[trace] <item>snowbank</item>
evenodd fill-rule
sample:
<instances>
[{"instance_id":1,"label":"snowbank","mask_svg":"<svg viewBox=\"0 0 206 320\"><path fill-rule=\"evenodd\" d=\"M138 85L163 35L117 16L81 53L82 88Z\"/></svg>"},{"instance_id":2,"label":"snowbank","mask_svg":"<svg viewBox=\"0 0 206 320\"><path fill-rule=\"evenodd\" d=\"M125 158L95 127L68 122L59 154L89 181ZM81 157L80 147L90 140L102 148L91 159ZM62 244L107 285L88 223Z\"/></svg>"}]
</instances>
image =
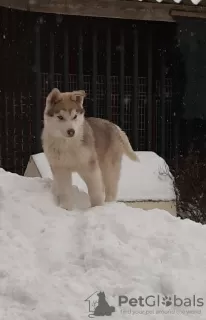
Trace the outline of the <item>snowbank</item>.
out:
<instances>
[{"instance_id":1,"label":"snowbank","mask_svg":"<svg viewBox=\"0 0 206 320\"><path fill-rule=\"evenodd\" d=\"M129 298L163 295L176 295L182 298L195 296L203 298L206 303L206 292L205 288L206 278L206 227L190 221L182 221L161 210L153 210L142 213L141 209L134 209L122 204L112 204L87 210L79 210L68 212L55 206L52 200L50 192L50 179L32 178L27 178L6 172L0 169L0 250L1 254L0 273L0 320L75 320L88 319L89 311L89 301L84 301L96 291L104 291L109 305L115 307L115 311L109 319L144 319L148 320L206 319L206 307L176 307L176 314L170 315L156 315L158 307L140 307L131 307L128 303L119 308L118 303L118 296L123 295ZM76 189L77 202L84 206L84 195ZM198 313L179 315L180 309L182 313L191 310ZM133 312L143 312L141 316L129 314L129 310ZM159 308L165 312L169 309L161 304ZM96 317L101 320L106 317Z\"/></svg>"},{"instance_id":2,"label":"snowbank","mask_svg":"<svg viewBox=\"0 0 206 320\"><path fill-rule=\"evenodd\" d=\"M140 162L133 162L127 156L123 156L121 175L119 186L118 201L170 201L175 200L175 194L173 186L173 178L165 161L155 153L146 151L148 152L137 152ZM52 174L47 160L44 154L40 153L33 156L34 161L42 177L47 178L52 178ZM87 186L78 174L73 174L73 185L74 185L87 194Z\"/></svg>"}]
</instances>

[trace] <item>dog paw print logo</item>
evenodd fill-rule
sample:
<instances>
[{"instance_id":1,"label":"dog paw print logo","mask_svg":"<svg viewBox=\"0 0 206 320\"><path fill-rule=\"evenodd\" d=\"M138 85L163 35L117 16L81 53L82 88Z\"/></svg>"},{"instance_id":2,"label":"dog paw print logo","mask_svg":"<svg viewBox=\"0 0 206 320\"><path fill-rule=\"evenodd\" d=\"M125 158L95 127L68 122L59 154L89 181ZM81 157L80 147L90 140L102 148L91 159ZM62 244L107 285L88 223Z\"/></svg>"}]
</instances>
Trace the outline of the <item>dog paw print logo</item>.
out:
<instances>
[{"instance_id":1,"label":"dog paw print logo","mask_svg":"<svg viewBox=\"0 0 206 320\"><path fill-rule=\"evenodd\" d=\"M92 294L92 295L88 297L85 301L88 302L89 308L89 312L88 316L89 318L93 318L99 316L111 316L114 311L115 313L115 307L109 305L106 299L105 293L100 291L100 292L97 291Z\"/></svg>"},{"instance_id":2,"label":"dog paw print logo","mask_svg":"<svg viewBox=\"0 0 206 320\"><path fill-rule=\"evenodd\" d=\"M172 304L172 298L167 296L164 296L162 299L162 304L167 307L171 306Z\"/></svg>"}]
</instances>

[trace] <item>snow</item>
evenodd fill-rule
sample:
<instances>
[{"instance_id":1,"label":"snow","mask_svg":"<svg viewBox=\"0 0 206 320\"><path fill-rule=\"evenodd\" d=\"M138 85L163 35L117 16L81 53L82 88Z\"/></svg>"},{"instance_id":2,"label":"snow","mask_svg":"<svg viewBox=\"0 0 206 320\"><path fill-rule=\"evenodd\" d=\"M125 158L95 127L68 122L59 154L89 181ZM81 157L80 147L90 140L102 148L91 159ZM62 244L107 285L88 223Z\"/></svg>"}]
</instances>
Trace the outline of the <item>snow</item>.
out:
<instances>
[{"instance_id":1,"label":"snow","mask_svg":"<svg viewBox=\"0 0 206 320\"><path fill-rule=\"evenodd\" d=\"M0 273L0 320L73 320L88 319L89 311L87 298L97 291L105 291L108 303L116 308L115 312L107 319L136 319L137 316L121 314L121 310L118 306L118 295L125 295L131 298L150 295L176 295L180 297L190 297L194 296L206 299L205 285L206 281L206 227L188 220L181 220L162 210L145 211L129 207L124 204L116 203L85 210L78 209L69 212L55 206L50 193L51 180L47 178L28 178L19 176L0 169L0 250L1 254ZM145 314L137 319L154 320L206 319L206 311L203 305L200 314L182 314L178 313L169 315ZM77 202L83 207L84 195L76 188ZM149 310L138 306L130 309L135 310ZM155 313L156 308L151 308ZM179 310L176 306L175 313ZM99 317L100 320L106 317Z\"/></svg>"},{"instance_id":2,"label":"snow","mask_svg":"<svg viewBox=\"0 0 206 320\"><path fill-rule=\"evenodd\" d=\"M173 179L167 165L164 160L155 153L146 151L147 152L136 152L141 162L133 162L127 156L123 156L121 176L119 186L118 201L170 201L175 200L175 194L173 186ZM47 160L44 154L40 153L33 156L34 161L42 177L47 178L52 178L52 174ZM73 174L73 185L77 187L85 193L87 193L87 186L78 174Z\"/></svg>"}]
</instances>

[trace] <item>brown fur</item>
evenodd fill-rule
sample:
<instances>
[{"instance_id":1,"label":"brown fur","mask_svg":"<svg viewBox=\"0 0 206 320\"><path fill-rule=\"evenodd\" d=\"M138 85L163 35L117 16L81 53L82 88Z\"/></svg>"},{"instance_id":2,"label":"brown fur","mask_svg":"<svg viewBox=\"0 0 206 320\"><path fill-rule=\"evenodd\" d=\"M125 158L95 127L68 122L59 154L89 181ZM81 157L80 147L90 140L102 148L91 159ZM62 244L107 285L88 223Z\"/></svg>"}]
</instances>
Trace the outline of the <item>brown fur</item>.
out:
<instances>
[{"instance_id":1,"label":"brown fur","mask_svg":"<svg viewBox=\"0 0 206 320\"><path fill-rule=\"evenodd\" d=\"M121 167L121 160L124 152L132 161L138 161L138 158L132 149L126 134L116 125L106 120L98 118L84 118L84 112L83 103L85 95L85 91L77 91L65 93L60 93L58 89L54 89L47 98L46 108L44 114L44 126L42 138L44 152L51 166L54 178L53 187L53 193L58 199L61 206L66 209L72 209L71 189L72 183L71 172L76 172L80 175L87 185L91 203L92 206L101 205L106 201L107 202L116 200ZM75 133L73 137L68 136L68 130L72 129Z\"/></svg>"}]
</instances>

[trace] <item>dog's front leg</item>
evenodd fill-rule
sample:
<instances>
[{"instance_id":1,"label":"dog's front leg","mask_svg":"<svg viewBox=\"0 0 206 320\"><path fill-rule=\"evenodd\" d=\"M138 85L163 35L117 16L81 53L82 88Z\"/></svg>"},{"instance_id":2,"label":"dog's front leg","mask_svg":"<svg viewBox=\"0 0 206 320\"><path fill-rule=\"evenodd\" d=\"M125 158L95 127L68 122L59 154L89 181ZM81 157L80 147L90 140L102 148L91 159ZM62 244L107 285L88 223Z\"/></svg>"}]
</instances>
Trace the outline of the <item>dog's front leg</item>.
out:
<instances>
[{"instance_id":1,"label":"dog's front leg","mask_svg":"<svg viewBox=\"0 0 206 320\"><path fill-rule=\"evenodd\" d=\"M92 165L89 165L89 168L84 169L86 170L81 170L81 172L78 172L79 174L85 182L87 186L88 190L89 198L90 196L91 207L98 206L102 205L104 202L104 188L102 179L102 175L99 167L95 162L95 166L92 162Z\"/></svg>"},{"instance_id":2,"label":"dog's front leg","mask_svg":"<svg viewBox=\"0 0 206 320\"><path fill-rule=\"evenodd\" d=\"M52 167L53 179L52 191L54 196L56 197L58 202L59 202L60 207L61 207L67 210L72 210L73 205L72 202L72 174L70 170L67 169L69 168Z\"/></svg>"}]
</instances>

